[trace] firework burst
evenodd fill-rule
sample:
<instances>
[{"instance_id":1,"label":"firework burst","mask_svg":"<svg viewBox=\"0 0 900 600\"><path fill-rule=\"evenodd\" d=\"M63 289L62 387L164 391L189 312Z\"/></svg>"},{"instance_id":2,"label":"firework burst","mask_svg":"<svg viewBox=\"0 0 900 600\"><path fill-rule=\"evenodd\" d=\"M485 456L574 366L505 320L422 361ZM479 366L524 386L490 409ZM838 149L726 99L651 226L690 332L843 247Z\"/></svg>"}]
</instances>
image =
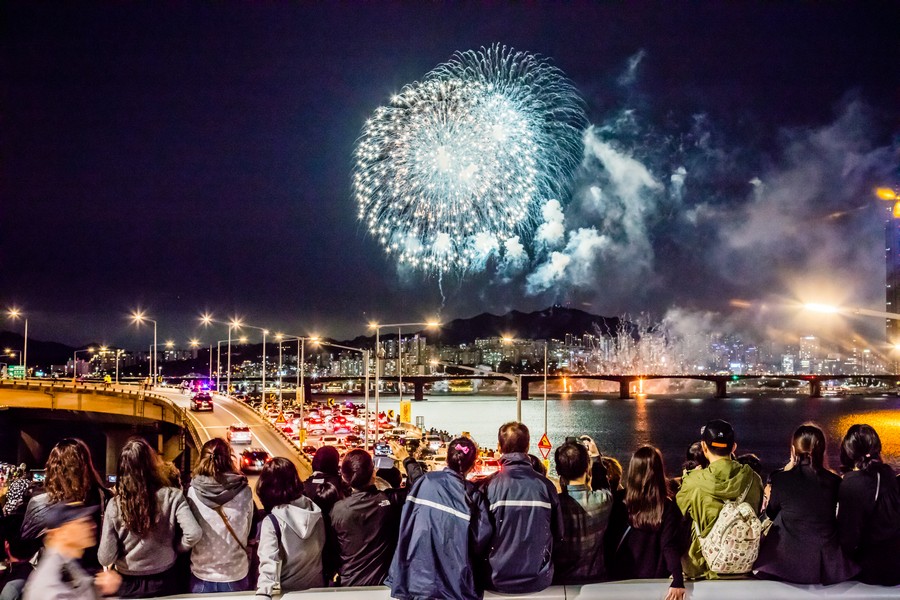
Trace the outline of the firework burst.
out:
<instances>
[{"instance_id":1,"label":"firework burst","mask_svg":"<svg viewBox=\"0 0 900 600\"><path fill-rule=\"evenodd\" d=\"M488 49L459 53L427 74L421 82L409 84L367 120L356 149L353 188L360 219L389 254L397 257L399 263L433 273L479 269L491 255L500 256L505 248L517 246L509 241L530 238L538 221L542 203L562 195L581 154L580 137L585 121L580 98L562 72L537 56L495 45Z\"/></svg>"}]
</instances>

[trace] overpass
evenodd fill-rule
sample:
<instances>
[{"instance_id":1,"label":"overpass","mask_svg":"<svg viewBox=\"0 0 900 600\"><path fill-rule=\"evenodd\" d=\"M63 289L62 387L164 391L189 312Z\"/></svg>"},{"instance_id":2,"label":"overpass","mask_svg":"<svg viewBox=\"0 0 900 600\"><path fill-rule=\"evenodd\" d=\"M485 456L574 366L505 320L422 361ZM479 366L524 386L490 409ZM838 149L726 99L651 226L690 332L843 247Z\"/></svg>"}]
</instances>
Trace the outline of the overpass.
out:
<instances>
[{"instance_id":1,"label":"overpass","mask_svg":"<svg viewBox=\"0 0 900 600\"><path fill-rule=\"evenodd\" d=\"M101 384L88 384L35 379L0 381L0 408L41 411L41 415L49 415L62 420L76 418L76 413L102 415L113 422L141 424L164 424L158 429L157 450L167 461L183 456L183 469L189 469L196 450L212 437L225 437L229 425L240 420L249 425L254 437L253 446L263 448L274 456L285 456L295 463L302 478L306 478L311 472L310 464L295 444L270 423L244 404L222 396L215 396L213 412L192 413L188 410L190 395L164 388L147 391L131 385L116 385L108 388ZM107 442L106 454L108 465L116 465L119 451L132 432L114 427L103 427Z\"/></svg>"},{"instance_id":2,"label":"overpass","mask_svg":"<svg viewBox=\"0 0 900 600\"><path fill-rule=\"evenodd\" d=\"M896 384L900 384L900 376L888 374L865 375L855 374L744 375L710 374L654 374L549 374L546 380L551 381L580 379L587 380L607 381L619 383L619 399L631 399L634 394L633 386L641 381L666 379L679 380L691 380L709 382L715 385L715 398L727 398L727 385L738 381L761 380L800 382L808 384L810 397L821 398L823 382L865 378ZM424 385L445 380L459 380L466 379L510 381L511 376L521 382L521 396L524 401L530 398L529 385L544 382L544 374L509 374L505 376L494 374L472 374L456 375L440 374L438 375L417 375L403 376L401 381L414 386L413 400L424 400ZM306 397L310 397L312 387L334 382L355 381L361 383L365 380L362 376L328 376L306 379L304 384ZM397 382L399 378L395 376L382 376L381 381Z\"/></svg>"}]
</instances>

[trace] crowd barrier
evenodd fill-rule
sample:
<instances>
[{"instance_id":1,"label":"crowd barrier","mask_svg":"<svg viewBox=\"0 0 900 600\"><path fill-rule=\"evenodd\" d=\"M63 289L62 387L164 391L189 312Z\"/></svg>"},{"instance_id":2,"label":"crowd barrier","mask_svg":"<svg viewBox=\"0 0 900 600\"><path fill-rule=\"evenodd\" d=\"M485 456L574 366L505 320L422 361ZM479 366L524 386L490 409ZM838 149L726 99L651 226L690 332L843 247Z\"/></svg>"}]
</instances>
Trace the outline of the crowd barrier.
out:
<instances>
[{"instance_id":1,"label":"crowd barrier","mask_svg":"<svg viewBox=\"0 0 900 600\"><path fill-rule=\"evenodd\" d=\"M687 598L698 600L791 600L821 598L839 598L843 600L862 600L900 597L900 587L872 586L856 582L847 582L830 586L802 585L760 580L708 581L686 582ZM485 599L527 600L663 600L668 590L670 580L631 580L583 585L553 586L539 593L529 594L501 594L486 592ZM348 600L390 600L390 590L383 587L362 588L329 588L287 593L280 596L281 600L342 600L336 597L342 595ZM221 600L226 598L252 600L255 596L251 593L230 593L226 594L201 594L174 596L170 598Z\"/></svg>"}]
</instances>

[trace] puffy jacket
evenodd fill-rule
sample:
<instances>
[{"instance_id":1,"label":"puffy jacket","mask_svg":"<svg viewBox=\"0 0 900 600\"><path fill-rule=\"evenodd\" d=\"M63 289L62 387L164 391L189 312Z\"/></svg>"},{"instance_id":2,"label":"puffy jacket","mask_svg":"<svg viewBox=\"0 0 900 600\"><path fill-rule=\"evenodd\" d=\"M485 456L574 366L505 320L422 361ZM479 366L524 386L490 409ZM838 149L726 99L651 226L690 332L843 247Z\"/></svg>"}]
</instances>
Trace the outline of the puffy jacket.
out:
<instances>
[{"instance_id":1,"label":"puffy jacket","mask_svg":"<svg viewBox=\"0 0 900 600\"><path fill-rule=\"evenodd\" d=\"M699 527L702 537L708 535L726 501L733 501L739 498L749 484L749 491L744 499L758 514L761 506L762 496L762 483L759 476L748 466L726 458L714 461L706 468L689 471L684 474L682 486L676 496L676 502L683 515L696 522ZM720 576L709 570L703 557L695 528L691 527L691 543L687 553L681 560L685 576L690 579L714 579Z\"/></svg>"},{"instance_id":2,"label":"puffy jacket","mask_svg":"<svg viewBox=\"0 0 900 600\"><path fill-rule=\"evenodd\" d=\"M191 554L191 573L200 580L212 582L233 582L241 580L248 575L249 563L246 547L252 524L254 508L252 494L246 478L242 475L232 473L223 475L220 481L208 476L194 476L187 494L187 500L195 517L203 532L200 540L193 548ZM226 527L222 514L228 519L228 523L240 541L240 546Z\"/></svg>"},{"instance_id":3,"label":"puffy jacket","mask_svg":"<svg viewBox=\"0 0 900 600\"><path fill-rule=\"evenodd\" d=\"M493 534L488 562L490 586L493 590L504 593L528 593L541 591L551 584L554 573L552 558L554 542L561 539L564 530L557 492L552 482L534 471L526 453L509 453L500 457L501 469L486 483L485 492L493 526Z\"/></svg>"},{"instance_id":4,"label":"puffy jacket","mask_svg":"<svg viewBox=\"0 0 900 600\"><path fill-rule=\"evenodd\" d=\"M289 504L279 505L272 509L271 515L261 521L258 555L260 560L256 599L271 598L275 587L279 583L282 592L297 591L324 586L321 555L324 547L326 534L321 510L308 498L301 496ZM282 535L279 541L272 518L276 518Z\"/></svg>"},{"instance_id":5,"label":"puffy jacket","mask_svg":"<svg viewBox=\"0 0 900 600\"><path fill-rule=\"evenodd\" d=\"M438 472L428 473L413 485L403 507L397 549L394 554L386 584L391 587L392 597L401 600L432 598L478 599L483 595L476 582L475 569L479 557L486 554L491 536L491 528L486 501L476 487L454 471L446 468Z\"/></svg>"}]
</instances>

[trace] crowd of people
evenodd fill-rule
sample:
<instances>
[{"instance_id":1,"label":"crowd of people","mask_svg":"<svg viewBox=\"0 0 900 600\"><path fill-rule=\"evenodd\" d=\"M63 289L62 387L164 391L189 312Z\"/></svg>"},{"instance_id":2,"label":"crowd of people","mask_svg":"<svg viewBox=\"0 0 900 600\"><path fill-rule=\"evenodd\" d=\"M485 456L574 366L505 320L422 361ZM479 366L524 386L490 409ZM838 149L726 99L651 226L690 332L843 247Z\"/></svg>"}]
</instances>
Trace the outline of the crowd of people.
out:
<instances>
[{"instance_id":1,"label":"crowd of people","mask_svg":"<svg viewBox=\"0 0 900 600\"><path fill-rule=\"evenodd\" d=\"M554 452L557 480L550 480L542 463L529 454L531 436L524 423L508 422L497 431L501 470L479 482L467 479L480 453L476 443L464 435L449 441L445 469L426 473L400 442L391 442L392 453L404 465L406 483L396 467L378 469L367 450L354 449L341 458L336 448L324 446L314 454L312 475L303 481L292 461L275 457L261 471L255 490L263 509L256 507L247 478L239 472L232 447L223 439L210 439L202 448L187 487L144 439L131 438L120 452L115 489L106 489L82 440L62 439L49 454L43 494L12 494L15 478L8 485L0 530L8 565L0 576L0 600L97 597L107 595L129 598L255 590L258 600L283 592L330 586L389 586L393 598L481 598L485 590L516 594L542 591L552 584L574 584L627 579L670 578L667 600L685 597L685 580L755 577L805 584L832 584L851 579L884 586L900 586L900 488L895 471L882 461L879 435L864 423L850 426L841 444L840 475L827 467L825 433L813 424L800 425L790 441L790 460L763 483L752 455L737 460L735 431L727 421L712 420L703 427L698 440L688 448L681 477L668 479L660 450L648 445L636 449L625 469L602 455L590 437L570 438Z\"/></svg>"}]
</instances>

